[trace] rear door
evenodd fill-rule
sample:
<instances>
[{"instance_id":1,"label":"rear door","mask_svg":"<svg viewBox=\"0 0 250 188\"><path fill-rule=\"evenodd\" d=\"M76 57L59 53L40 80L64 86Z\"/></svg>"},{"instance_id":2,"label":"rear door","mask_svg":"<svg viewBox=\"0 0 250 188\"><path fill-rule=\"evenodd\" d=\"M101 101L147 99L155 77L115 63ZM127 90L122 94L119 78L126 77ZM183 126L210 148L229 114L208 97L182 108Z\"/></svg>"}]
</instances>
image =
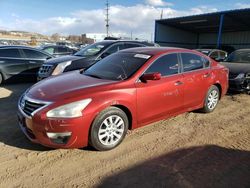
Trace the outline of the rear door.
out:
<instances>
[{"instance_id":1,"label":"rear door","mask_svg":"<svg viewBox=\"0 0 250 188\"><path fill-rule=\"evenodd\" d=\"M180 53L181 60L182 64L182 70L184 78L184 107L190 109L194 108L199 105L203 103L207 92L211 84L211 73L210 64L209 60L199 55L191 53Z\"/></svg>"},{"instance_id":2,"label":"rear door","mask_svg":"<svg viewBox=\"0 0 250 188\"><path fill-rule=\"evenodd\" d=\"M21 55L20 51L16 48L3 48L5 49L0 49L0 59L1 69L0 71L8 77L8 76L19 75L21 76L26 74L26 72L28 69L28 63L25 58Z\"/></svg>"},{"instance_id":3,"label":"rear door","mask_svg":"<svg viewBox=\"0 0 250 188\"><path fill-rule=\"evenodd\" d=\"M31 75L36 76L38 72L38 71L41 66L46 60L47 59L51 57L46 54L32 49L22 49L22 52L25 57L27 62L28 62L28 74Z\"/></svg>"},{"instance_id":4,"label":"rear door","mask_svg":"<svg viewBox=\"0 0 250 188\"><path fill-rule=\"evenodd\" d=\"M153 73L157 72L161 73L162 77L160 80L151 81L143 82L139 81L136 83L137 95L137 111L138 123L142 125L162 117L170 115L175 113L182 108L183 98L183 77L180 73L180 68L177 53L165 55L159 58L151 64L144 74L149 73Z\"/></svg>"}]
</instances>

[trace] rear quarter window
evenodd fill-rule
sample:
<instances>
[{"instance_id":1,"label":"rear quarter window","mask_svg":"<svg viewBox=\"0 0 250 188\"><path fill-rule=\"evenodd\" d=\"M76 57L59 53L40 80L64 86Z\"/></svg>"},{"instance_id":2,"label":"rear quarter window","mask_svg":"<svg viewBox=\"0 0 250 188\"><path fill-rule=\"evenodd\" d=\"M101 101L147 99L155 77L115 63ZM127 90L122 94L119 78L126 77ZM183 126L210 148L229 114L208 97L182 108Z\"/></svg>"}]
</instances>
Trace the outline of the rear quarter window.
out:
<instances>
[{"instance_id":1,"label":"rear quarter window","mask_svg":"<svg viewBox=\"0 0 250 188\"><path fill-rule=\"evenodd\" d=\"M4 57L17 58L21 58L21 54L20 54L18 49L0 49L0 57Z\"/></svg>"},{"instance_id":2,"label":"rear quarter window","mask_svg":"<svg viewBox=\"0 0 250 188\"><path fill-rule=\"evenodd\" d=\"M186 72L202 69L204 68L204 62L203 57L195 54L189 53L181 53L181 57L182 61L183 71Z\"/></svg>"},{"instance_id":3,"label":"rear quarter window","mask_svg":"<svg viewBox=\"0 0 250 188\"><path fill-rule=\"evenodd\" d=\"M23 49L24 55L25 53L26 58L33 59L40 59L44 60L48 58L48 57L50 57L45 54L41 52L34 50L27 49Z\"/></svg>"}]
</instances>

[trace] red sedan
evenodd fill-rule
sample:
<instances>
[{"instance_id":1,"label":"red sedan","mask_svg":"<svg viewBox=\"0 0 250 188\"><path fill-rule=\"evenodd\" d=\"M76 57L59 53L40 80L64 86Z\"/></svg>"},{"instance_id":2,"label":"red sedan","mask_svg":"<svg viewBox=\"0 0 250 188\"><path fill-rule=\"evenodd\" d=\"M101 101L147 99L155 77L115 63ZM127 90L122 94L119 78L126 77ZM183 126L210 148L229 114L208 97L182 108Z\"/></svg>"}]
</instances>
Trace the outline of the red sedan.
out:
<instances>
[{"instance_id":1,"label":"red sedan","mask_svg":"<svg viewBox=\"0 0 250 188\"><path fill-rule=\"evenodd\" d=\"M135 49L124 50L103 59L88 69L84 72L71 72L41 81L25 92L19 101L18 108L19 106L18 117L19 123L25 135L33 142L39 143L45 146L56 148L78 148L86 146L89 144L98 150L108 150L114 148L120 144L124 138L128 129L134 129L162 119L177 115L185 112L200 109L204 112L212 112L217 105L219 100L226 92L228 88L228 69L202 54L198 52L190 50L174 48L133 48Z\"/></svg>"}]
</instances>

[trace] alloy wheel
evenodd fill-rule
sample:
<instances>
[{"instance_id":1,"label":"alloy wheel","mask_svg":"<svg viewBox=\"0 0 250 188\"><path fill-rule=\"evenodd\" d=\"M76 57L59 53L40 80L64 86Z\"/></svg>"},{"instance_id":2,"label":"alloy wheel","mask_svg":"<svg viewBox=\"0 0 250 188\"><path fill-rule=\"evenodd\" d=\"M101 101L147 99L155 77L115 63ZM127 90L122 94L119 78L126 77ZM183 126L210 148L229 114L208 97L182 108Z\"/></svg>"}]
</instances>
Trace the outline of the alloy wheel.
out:
<instances>
[{"instance_id":1,"label":"alloy wheel","mask_svg":"<svg viewBox=\"0 0 250 188\"><path fill-rule=\"evenodd\" d=\"M116 115L111 115L104 120L101 125L98 132L98 138L100 142L104 145L108 146L116 144L122 138L125 128L123 119L120 116Z\"/></svg>"},{"instance_id":2,"label":"alloy wheel","mask_svg":"<svg viewBox=\"0 0 250 188\"><path fill-rule=\"evenodd\" d=\"M211 110L213 110L216 106L218 102L219 98L219 94L217 90L212 90L209 95L208 98L207 107Z\"/></svg>"}]
</instances>

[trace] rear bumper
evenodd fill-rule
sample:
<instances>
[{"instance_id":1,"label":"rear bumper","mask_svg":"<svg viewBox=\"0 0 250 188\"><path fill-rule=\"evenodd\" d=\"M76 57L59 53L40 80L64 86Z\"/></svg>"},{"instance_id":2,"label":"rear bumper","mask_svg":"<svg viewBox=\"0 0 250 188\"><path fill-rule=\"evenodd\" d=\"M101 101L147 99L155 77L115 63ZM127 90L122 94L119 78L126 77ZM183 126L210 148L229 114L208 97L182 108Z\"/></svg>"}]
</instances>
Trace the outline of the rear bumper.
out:
<instances>
[{"instance_id":1,"label":"rear bumper","mask_svg":"<svg viewBox=\"0 0 250 188\"><path fill-rule=\"evenodd\" d=\"M236 91L241 92L250 91L250 79L242 78L244 79L229 79L229 90L232 91Z\"/></svg>"}]
</instances>

